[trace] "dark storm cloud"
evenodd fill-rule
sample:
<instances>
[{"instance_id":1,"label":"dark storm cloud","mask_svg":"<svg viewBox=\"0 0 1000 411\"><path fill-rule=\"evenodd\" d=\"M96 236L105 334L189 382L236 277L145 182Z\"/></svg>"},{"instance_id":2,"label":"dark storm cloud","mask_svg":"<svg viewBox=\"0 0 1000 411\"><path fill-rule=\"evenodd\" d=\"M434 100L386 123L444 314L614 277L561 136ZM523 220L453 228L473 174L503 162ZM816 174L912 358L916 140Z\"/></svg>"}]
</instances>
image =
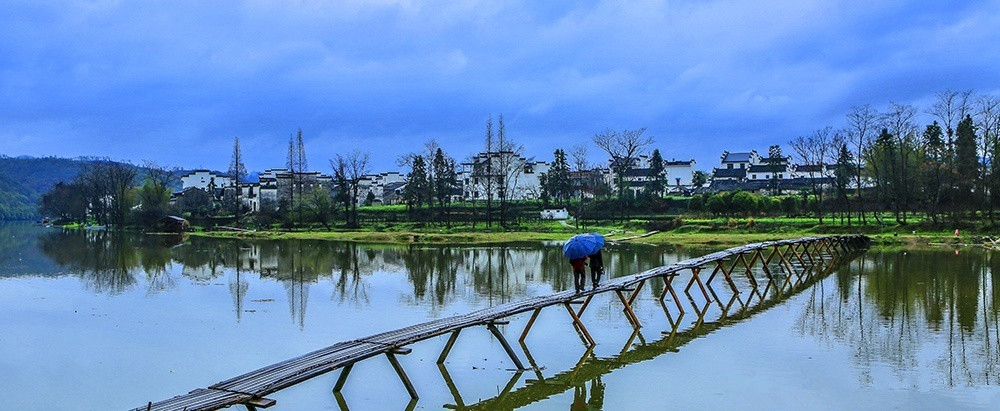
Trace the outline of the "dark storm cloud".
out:
<instances>
[{"instance_id":1,"label":"dark storm cloud","mask_svg":"<svg viewBox=\"0 0 1000 411\"><path fill-rule=\"evenodd\" d=\"M139 1L14 1L0 18L0 153L11 155L105 155L132 160L147 159L187 167L225 168L232 136L240 135L250 169L282 166L288 135L303 128L311 165L320 169L336 153L356 148L371 151L377 169L395 168L395 158L434 138L459 159L478 149L486 117L503 112L510 135L526 146L529 154L547 160L554 149L588 141L591 135L606 128L648 127L667 157L698 158L701 169L713 166L721 150L762 149L825 125L837 126L851 105L870 103L879 106L891 101L925 103L933 93L947 88L997 91L995 38L1000 38L1000 11L996 2L874 1L729 1L544 2L302 1L155 2Z\"/></svg>"}]
</instances>

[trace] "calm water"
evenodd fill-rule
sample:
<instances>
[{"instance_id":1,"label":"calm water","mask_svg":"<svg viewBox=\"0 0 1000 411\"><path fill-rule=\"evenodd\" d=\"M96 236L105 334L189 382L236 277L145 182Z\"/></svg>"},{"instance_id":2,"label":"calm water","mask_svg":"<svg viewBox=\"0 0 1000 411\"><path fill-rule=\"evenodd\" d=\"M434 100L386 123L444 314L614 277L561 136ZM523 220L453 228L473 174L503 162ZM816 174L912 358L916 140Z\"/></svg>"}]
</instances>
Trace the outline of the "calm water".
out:
<instances>
[{"instance_id":1,"label":"calm water","mask_svg":"<svg viewBox=\"0 0 1000 411\"><path fill-rule=\"evenodd\" d=\"M407 247L307 241L231 241L191 238L115 236L97 232L66 232L20 224L0 224L0 390L4 395L0 409L124 409L163 399L341 341L572 287L559 244L531 244L497 247ZM413 353L400 359L421 396L416 409L479 404L482 408L569 409L576 396L595 409L927 409L1000 407L1000 293L1000 256L980 250L955 250L871 252L791 292L773 293L757 308L742 310L736 301L720 321L724 304L709 304L700 320L682 293L687 314L681 318L669 300L667 313L655 300L663 285L645 287L634 308L645 326L635 335L612 295L597 296L583 318L599 345L588 353L561 309L544 310L523 347L537 368L516 375L498 342L483 327L464 330L443 369L434 363L447 337L436 338L412 345ZM385 359L373 358L356 365L340 399L353 410L406 408L410 399ZM713 251L668 249L648 246L611 246L605 257L610 275L623 275ZM269 396L278 401L277 410L340 409L330 390L338 374L334 372ZM514 318L504 332L514 344L528 316Z\"/></svg>"}]
</instances>

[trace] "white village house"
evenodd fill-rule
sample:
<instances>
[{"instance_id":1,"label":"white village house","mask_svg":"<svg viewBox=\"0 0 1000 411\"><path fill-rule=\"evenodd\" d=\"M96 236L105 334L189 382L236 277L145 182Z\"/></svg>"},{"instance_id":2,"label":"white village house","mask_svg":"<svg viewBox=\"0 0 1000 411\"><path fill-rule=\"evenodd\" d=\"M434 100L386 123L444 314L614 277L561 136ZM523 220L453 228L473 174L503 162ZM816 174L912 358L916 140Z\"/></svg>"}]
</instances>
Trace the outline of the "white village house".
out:
<instances>
[{"instance_id":1,"label":"white village house","mask_svg":"<svg viewBox=\"0 0 1000 411\"><path fill-rule=\"evenodd\" d=\"M828 185L834 176L835 165L829 164L823 166L795 164L791 162L791 156L776 158L763 157L754 150L747 152L735 152L723 151L720 167L714 169L711 178L710 190L715 191L737 190L762 192L774 187L779 187L783 189L800 189L811 186L814 181L821 185Z\"/></svg>"},{"instance_id":2,"label":"white village house","mask_svg":"<svg viewBox=\"0 0 1000 411\"><path fill-rule=\"evenodd\" d=\"M511 188L508 198L514 200L531 200L540 198L541 194L540 176L549 171L549 163L534 161L508 151L501 152L479 153L469 162L460 163L456 179L462 190L462 198L466 200L485 200L487 196L487 190L491 191L494 199L499 197L499 186L502 178L506 178Z\"/></svg>"}]
</instances>

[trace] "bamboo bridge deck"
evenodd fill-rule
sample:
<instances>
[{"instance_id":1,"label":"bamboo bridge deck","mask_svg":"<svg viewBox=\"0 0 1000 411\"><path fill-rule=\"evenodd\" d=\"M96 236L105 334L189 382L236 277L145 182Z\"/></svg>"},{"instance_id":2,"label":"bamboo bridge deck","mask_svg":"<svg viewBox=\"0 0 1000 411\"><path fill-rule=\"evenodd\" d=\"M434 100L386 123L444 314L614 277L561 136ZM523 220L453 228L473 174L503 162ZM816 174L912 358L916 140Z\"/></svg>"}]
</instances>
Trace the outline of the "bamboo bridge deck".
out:
<instances>
[{"instance_id":1,"label":"bamboo bridge deck","mask_svg":"<svg viewBox=\"0 0 1000 411\"><path fill-rule=\"evenodd\" d=\"M737 300L740 293L733 280L733 275L745 275L751 286L750 298L756 295L763 301L769 287L761 294L754 273L755 269L772 280L772 269L791 273L801 269L829 263L868 246L871 239L862 235L814 237L749 244L633 274L606 280L596 288L580 292L567 291L504 304L461 315L435 320L350 341L340 342L313 352L268 366L182 395L138 407L133 410L212 410L241 404L251 411L276 404L267 395L338 369L342 370L333 390L339 393L355 363L374 356L385 355L413 399L418 395L395 356L411 352L406 346L434 337L452 333L437 363L443 363L462 329L485 325L499 342L519 370L527 370L496 325L506 323L505 318L531 311L531 316L519 338L522 343L542 308L563 305L586 346L596 345L580 318L594 295L613 291L622 303L626 318L636 330L642 326L631 307L646 281L661 278L665 286L658 299L662 304L668 292L682 315L684 309L671 282L683 271L690 271L691 277L683 291L687 293L695 286L708 302L713 301L714 292L710 286L712 280L717 277L724 278ZM795 286L793 276L785 276L781 287ZM708 278L701 278L704 270L712 270ZM705 315L695 307L696 314Z\"/></svg>"}]
</instances>

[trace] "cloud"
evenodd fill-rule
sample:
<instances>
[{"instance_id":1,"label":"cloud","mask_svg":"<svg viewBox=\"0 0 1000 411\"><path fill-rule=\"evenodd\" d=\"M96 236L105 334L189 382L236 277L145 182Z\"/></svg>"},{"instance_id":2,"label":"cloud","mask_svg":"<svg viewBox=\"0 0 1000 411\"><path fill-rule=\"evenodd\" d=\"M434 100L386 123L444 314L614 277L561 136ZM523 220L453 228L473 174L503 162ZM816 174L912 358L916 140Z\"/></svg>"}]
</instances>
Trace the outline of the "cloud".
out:
<instances>
[{"instance_id":1,"label":"cloud","mask_svg":"<svg viewBox=\"0 0 1000 411\"><path fill-rule=\"evenodd\" d=\"M712 167L722 150L761 149L826 125L837 125L852 104L923 101L944 88L997 90L995 40L1000 32L1000 6L991 2L945 3L929 1L635 1L539 2L517 1L292 1L150 2L124 1L14 1L0 19L6 35L0 39L0 152L13 155L110 155L117 158L148 159L189 167L225 168L233 135L241 136L251 169L282 166L287 135L301 127L306 133L311 165L322 165L339 151L357 147L372 151L375 168L395 168L395 158L432 137L459 159L477 150L487 116L504 112L509 132L537 157L548 158L554 149L586 142L593 133L608 128L649 128L667 157L698 158L701 167Z\"/></svg>"}]
</instances>

